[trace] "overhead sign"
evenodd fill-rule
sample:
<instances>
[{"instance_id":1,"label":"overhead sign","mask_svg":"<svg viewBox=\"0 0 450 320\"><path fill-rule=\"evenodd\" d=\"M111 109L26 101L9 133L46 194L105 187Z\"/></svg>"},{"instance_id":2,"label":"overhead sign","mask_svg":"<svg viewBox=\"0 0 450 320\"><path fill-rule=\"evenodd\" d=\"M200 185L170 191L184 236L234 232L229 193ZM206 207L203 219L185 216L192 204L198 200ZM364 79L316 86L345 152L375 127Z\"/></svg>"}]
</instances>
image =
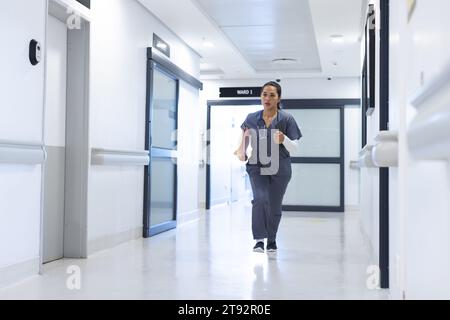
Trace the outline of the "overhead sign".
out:
<instances>
[{"instance_id":1,"label":"overhead sign","mask_svg":"<svg viewBox=\"0 0 450 320\"><path fill-rule=\"evenodd\" d=\"M170 58L170 47L168 43L161 39L158 35L154 34L153 35L153 47L162 53L169 58Z\"/></svg>"},{"instance_id":2,"label":"overhead sign","mask_svg":"<svg viewBox=\"0 0 450 320\"><path fill-rule=\"evenodd\" d=\"M233 87L231 88L220 88L220 98L237 98L260 97L261 93L261 87Z\"/></svg>"}]
</instances>

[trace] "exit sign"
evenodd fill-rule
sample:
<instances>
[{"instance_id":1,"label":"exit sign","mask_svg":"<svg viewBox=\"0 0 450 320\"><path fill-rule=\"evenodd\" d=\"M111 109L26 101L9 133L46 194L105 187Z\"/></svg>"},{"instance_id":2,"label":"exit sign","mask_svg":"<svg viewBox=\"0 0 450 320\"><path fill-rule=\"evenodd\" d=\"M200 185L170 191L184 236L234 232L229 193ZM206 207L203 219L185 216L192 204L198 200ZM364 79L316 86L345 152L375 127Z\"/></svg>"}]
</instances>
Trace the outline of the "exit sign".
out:
<instances>
[{"instance_id":1,"label":"exit sign","mask_svg":"<svg viewBox=\"0 0 450 320\"><path fill-rule=\"evenodd\" d=\"M261 87L234 87L230 88L220 88L220 98L236 98L243 97L241 98L252 97L260 97L261 93Z\"/></svg>"}]
</instances>

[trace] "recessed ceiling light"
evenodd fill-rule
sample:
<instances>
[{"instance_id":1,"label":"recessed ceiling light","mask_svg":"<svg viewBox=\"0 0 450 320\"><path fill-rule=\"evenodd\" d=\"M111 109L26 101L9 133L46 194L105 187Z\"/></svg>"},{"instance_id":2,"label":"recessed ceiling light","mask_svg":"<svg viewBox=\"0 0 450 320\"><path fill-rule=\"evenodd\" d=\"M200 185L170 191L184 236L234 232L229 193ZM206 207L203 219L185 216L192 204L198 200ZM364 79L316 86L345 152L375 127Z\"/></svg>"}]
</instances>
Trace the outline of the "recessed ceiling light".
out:
<instances>
[{"instance_id":1,"label":"recessed ceiling light","mask_svg":"<svg viewBox=\"0 0 450 320\"><path fill-rule=\"evenodd\" d=\"M332 35L331 37L331 41L334 43L341 43L345 40L344 39L343 35Z\"/></svg>"},{"instance_id":2,"label":"recessed ceiling light","mask_svg":"<svg viewBox=\"0 0 450 320\"><path fill-rule=\"evenodd\" d=\"M283 65L290 64L298 62L298 60L293 58L276 58L278 59L273 59L272 62L274 64Z\"/></svg>"}]
</instances>

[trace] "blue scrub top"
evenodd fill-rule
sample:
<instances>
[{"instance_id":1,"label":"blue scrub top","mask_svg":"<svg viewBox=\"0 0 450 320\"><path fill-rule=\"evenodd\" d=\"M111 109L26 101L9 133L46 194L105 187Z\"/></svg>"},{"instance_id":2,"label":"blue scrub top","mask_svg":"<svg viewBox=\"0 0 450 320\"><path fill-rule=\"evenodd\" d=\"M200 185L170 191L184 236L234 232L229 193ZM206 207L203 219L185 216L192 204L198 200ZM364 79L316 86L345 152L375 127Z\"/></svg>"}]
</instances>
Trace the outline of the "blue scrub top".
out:
<instances>
[{"instance_id":1,"label":"blue scrub top","mask_svg":"<svg viewBox=\"0 0 450 320\"><path fill-rule=\"evenodd\" d=\"M270 142L273 136L273 130L279 130L292 141L298 140L303 136L298 126L294 117L280 108L278 111L277 117L272 121L271 125L267 129L263 116L264 110L249 114L244 122L241 126L242 130L252 129L258 132L265 129L267 130L267 137L262 141L260 134L257 134L257 139L251 139L252 147L253 150L250 159L255 160L260 164L257 152L260 143L266 143L268 147L268 156L271 156L271 144ZM290 158L290 154L282 143L279 147L279 151L280 159Z\"/></svg>"}]
</instances>

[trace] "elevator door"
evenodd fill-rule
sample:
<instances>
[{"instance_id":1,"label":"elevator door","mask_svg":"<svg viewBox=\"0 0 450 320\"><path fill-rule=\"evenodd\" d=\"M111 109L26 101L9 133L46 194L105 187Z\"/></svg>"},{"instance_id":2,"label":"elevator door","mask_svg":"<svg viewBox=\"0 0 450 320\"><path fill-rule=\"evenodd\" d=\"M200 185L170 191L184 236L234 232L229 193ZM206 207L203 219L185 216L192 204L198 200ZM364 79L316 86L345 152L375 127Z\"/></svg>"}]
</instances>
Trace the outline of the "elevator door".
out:
<instances>
[{"instance_id":1,"label":"elevator door","mask_svg":"<svg viewBox=\"0 0 450 320\"><path fill-rule=\"evenodd\" d=\"M47 42L46 98L45 113L45 141L47 153L47 160L45 165L44 220L43 239L44 243L43 250L43 258L45 263L63 258L64 254L64 244L65 180L65 165L66 109L67 47L67 28L64 23L50 15L48 17Z\"/></svg>"}]
</instances>

